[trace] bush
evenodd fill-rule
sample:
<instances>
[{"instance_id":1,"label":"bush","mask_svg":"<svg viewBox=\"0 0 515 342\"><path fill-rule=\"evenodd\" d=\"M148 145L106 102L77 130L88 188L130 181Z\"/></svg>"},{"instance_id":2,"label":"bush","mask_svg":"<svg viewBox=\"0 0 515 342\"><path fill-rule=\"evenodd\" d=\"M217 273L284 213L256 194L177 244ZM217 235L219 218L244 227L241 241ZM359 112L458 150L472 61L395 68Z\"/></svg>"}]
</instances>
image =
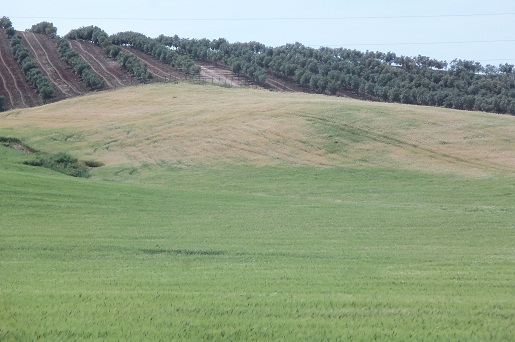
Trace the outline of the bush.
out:
<instances>
[{"instance_id":1,"label":"bush","mask_svg":"<svg viewBox=\"0 0 515 342\"><path fill-rule=\"evenodd\" d=\"M89 170L86 164L81 162L76 158L66 153L60 153L54 154L40 154L34 159L23 163L27 165L43 167L51 169L55 171L69 175L74 177L78 177L89 178Z\"/></svg>"}]
</instances>

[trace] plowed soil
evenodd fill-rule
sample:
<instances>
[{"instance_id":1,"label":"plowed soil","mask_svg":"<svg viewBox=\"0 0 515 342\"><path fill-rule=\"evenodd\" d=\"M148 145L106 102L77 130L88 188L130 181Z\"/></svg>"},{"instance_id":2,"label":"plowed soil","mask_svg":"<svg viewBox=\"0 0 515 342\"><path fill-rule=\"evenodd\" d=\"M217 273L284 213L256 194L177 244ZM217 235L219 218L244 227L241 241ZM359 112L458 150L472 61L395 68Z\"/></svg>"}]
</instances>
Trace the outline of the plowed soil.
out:
<instances>
[{"instance_id":1,"label":"plowed soil","mask_svg":"<svg viewBox=\"0 0 515 342\"><path fill-rule=\"evenodd\" d=\"M72 47L91 67L106 83L106 88L114 88L132 85L134 83L130 76L122 67L122 66L113 59L107 57L100 47L90 42L75 40L69 40Z\"/></svg>"},{"instance_id":2,"label":"plowed soil","mask_svg":"<svg viewBox=\"0 0 515 342\"><path fill-rule=\"evenodd\" d=\"M0 30L0 95L4 96L4 109L8 109L20 107L25 107L37 105L42 103L35 90L27 81L20 66L14 58L10 49L10 45L4 30Z\"/></svg>"},{"instance_id":3,"label":"plowed soil","mask_svg":"<svg viewBox=\"0 0 515 342\"><path fill-rule=\"evenodd\" d=\"M88 88L65 62L61 60L56 44L47 36L30 32L18 32L24 38L23 43L27 45L48 78L54 84L56 92L56 99L60 99L77 96L82 94L88 92Z\"/></svg>"}]
</instances>

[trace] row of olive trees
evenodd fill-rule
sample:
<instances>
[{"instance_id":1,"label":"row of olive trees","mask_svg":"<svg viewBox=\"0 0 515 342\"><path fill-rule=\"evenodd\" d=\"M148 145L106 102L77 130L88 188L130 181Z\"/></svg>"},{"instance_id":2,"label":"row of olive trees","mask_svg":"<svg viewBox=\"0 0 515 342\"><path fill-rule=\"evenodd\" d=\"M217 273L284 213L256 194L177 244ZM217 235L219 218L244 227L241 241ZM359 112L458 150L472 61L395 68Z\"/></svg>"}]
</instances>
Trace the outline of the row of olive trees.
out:
<instances>
[{"instance_id":1,"label":"row of olive trees","mask_svg":"<svg viewBox=\"0 0 515 342\"><path fill-rule=\"evenodd\" d=\"M133 54L121 50L120 46L114 45L105 31L95 26L90 26L72 30L64 37L69 39L90 41L100 46L108 56L115 59L134 77L143 82L147 82L152 78L152 74L149 72L146 64L142 62Z\"/></svg>"},{"instance_id":2,"label":"row of olive trees","mask_svg":"<svg viewBox=\"0 0 515 342\"><path fill-rule=\"evenodd\" d=\"M259 82L265 82L267 74L266 70L253 61L256 56L256 49L264 48L264 45L256 42L244 43L230 43L223 38L211 41L207 39L182 39L177 36L168 36L160 35L156 40L181 55L187 55L196 60L202 60L217 63L221 62L228 66L235 74L244 74L252 80Z\"/></svg>"},{"instance_id":3,"label":"row of olive trees","mask_svg":"<svg viewBox=\"0 0 515 342\"><path fill-rule=\"evenodd\" d=\"M5 29L9 39L12 53L15 58L21 66L24 73L27 79L37 90L40 97L44 100L50 99L54 94L54 89L47 77L40 68L39 65L35 59L31 57L30 52L22 43L22 38L16 32L12 26L12 22L4 16L0 21L3 29Z\"/></svg>"},{"instance_id":4,"label":"row of olive trees","mask_svg":"<svg viewBox=\"0 0 515 342\"><path fill-rule=\"evenodd\" d=\"M66 62L85 83L87 87L93 90L102 89L105 85L104 81L79 54L70 47L69 42L65 39L56 35L57 29L51 22L41 22L31 27L30 31L36 33L44 34L50 37L56 44L62 60Z\"/></svg>"},{"instance_id":5,"label":"row of olive trees","mask_svg":"<svg viewBox=\"0 0 515 342\"><path fill-rule=\"evenodd\" d=\"M243 73L256 81L263 81L268 74L296 83L300 89L313 92L330 94L351 93L359 97L381 101L434 106L442 106L450 108L515 114L515 69L513 65L502 64L497 67L490 65L483 66L478 62L456 59L449 63L424 56L411 57L399 56L392 52L364 52L342 48L334 49L324 47L316 49L297 43L274 48L256 42L244 43L228 43L225 39L207 40L182 39L176 36L170 37L160 36L156 40L180 52L189 54L194 58L218 63L220 61L229 66L234 73Z\"/></svg>"},{"instance_id":6,"label":"row of olive trees","mask_svg":"<svg viewBox=\"0 0 515 342\"><path fill-rule=\"evenodd\" d=\"M128 45L136 49L151 55L163 62L181 70L187 74L191 74L195 75L200 73L200 69L194 62L190 55L186 54L181 54L174 50L170 49L164 44L158 41L148 37L140 33L132 32L123 32L110 36L112 43L119 46Z\"/></svg>"}]
</instances>

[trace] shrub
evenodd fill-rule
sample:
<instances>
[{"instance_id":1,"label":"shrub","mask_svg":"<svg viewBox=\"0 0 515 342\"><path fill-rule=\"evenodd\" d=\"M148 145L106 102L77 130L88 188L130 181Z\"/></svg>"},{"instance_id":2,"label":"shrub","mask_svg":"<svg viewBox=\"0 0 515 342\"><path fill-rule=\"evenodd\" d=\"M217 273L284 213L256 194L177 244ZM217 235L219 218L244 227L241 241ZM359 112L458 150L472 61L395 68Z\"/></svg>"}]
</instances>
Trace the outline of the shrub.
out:
<instances>
[{"instance_id":1,"label":"shrub","mask_svg":"<svg viewBox=\"0 0 515 342\"><path fill-rule=\"evenodd\" d=\"M40 154L34 159L23 163L27 165L43 167L51 169L55 171L63 173L71 176L78 177L89 178L89 170L86 164L82 162L78 161L78 159L66 153L61 152L56 154Z\"/></svg>"}]
</instances>

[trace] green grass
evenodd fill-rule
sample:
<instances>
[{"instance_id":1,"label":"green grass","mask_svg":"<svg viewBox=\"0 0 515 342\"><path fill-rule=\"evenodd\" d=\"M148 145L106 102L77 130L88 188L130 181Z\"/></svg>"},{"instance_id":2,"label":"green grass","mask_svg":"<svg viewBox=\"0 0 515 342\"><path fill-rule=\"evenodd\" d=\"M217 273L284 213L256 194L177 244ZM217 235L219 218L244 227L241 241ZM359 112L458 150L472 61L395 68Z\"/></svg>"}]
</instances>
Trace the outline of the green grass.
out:
<instances>
[{"instance_id":1,"label":"green grass","mask_svg":"<svg viewBox=\"0 0 515 342\"><path fill-rule=\"evenodd\" d=\"M22 165L29 157L0 145L0 341L37 340L269 340L513 340L515 311L514 195L515 181L512 176L467 177L380 168L335 168L231 166L178 168L146 164L140 168L106 167L95 170L91 179L72 178L46 169Z\"/></svg>"}]
</instances>

